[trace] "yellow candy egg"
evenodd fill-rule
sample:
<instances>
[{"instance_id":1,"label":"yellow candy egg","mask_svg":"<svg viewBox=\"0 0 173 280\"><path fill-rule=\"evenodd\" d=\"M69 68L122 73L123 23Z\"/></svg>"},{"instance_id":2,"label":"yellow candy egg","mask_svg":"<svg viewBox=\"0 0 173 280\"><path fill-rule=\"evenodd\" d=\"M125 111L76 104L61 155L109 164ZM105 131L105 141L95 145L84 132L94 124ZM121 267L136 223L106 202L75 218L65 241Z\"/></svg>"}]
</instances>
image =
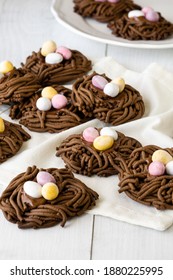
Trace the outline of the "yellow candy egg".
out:
<instances>
[{"instance_id":1,"label":"yellow candy egg","mask_svg":"<svg viewBox=\"0 0 173 280\"><path fill-rule=\"evenodd\" d=\"M56 95L58 93L53 87L49 86L47 87L46 87L43 89L41 93L42 97L45 97L51 100L55 94Z\"/></svg>"},{"instance_id":2,"label":"yellow candy egg","mask_svg":"<svg viewBox=\"0 0 173 280\"><path fill-rule=\"evenodd\" d=\"M3 120L0 116L0 133L3 133L5 129L5 125Z\"/></svg>"},{"instance_id":3,"label":"yellow candy egg","mask_svg":"<svg viewBox=\"0 0 173 280\"><path fill-rule=\"evenodd\" d=\"M123 78L117 77L119 78L113 79L115 80L111 81L119 86L119 91L122 92L124 90L125 86L125 82Z\"/></svg>"},{"instance_id":4,"label":"yellow candy egg","mask_svg":"<svg viewBox=\"0 0 173 280\"><path fill-rule=\"evenodd\" d=\"M50 53L54 53L56 51L57 47L56 43L55 42L50 40L51 41L47 41L43 43L41 50L41 54L44 56L46 56Z\"/></svg>"},{"instance_id":5,"label":"yellow candy egg","mask_svg":"<svg viewBox=\"0 0 173 280\"><path fill-rule=\"evenodd\" d=\"M166 165L166 164L172 160L173 160L172 156L166 151L160 149L156 151L155 151L152 156L152 161L157 161L161 162Z\"/></svg>"},{"instance_id":6,"label":"yellow candy egg","mask_svg":"<svg viewBox=\"0 0 173 280\"><path fill-rule=\"evenodd\" d=\"M57 197L59 193L59 189L58 189L57 185L51 182L44 184L42 188L42 196L47 200L53 200Z\"/></svg>"},{"instance_id":7,"label":"yellow candy egg","mask_svg":"<svg viewBox=\"0 0 173 280\"><path fill-rule=\"evenodd\" d=\"M112 147L114 143L114 138L111 136L103 135L105 136L100 136L96 138L95 139L93 143L94 148L100 151L103 151L108 149Z\"/></svg>"},{"instance_id":8,"label":"yellow candy egg","mask_svg":"<svg viewBox=\"0 0 173 280\"><path fill-rule=\"evenodd\" d=\"M0 64L0 72L3 74L5 74L13 70L14 68L13 64L9 61L2 61Z\"/></svg>"}]
</instances>

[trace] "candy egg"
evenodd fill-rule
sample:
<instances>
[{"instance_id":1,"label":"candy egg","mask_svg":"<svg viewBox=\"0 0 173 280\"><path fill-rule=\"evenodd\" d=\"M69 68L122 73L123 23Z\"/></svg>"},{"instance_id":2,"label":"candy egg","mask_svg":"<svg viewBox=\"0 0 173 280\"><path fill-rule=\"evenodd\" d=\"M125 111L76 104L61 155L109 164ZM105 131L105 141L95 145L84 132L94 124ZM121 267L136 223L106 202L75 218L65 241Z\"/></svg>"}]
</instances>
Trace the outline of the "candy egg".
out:
<instances>
[{"instance_id":1,"label":"candy egg","mask_svg":"<svg viewBox=\"0 0 173 280\"><path fill-rule=\"evenodd\" d=\"M104 135L105 136L100 136L95 139L93 143L94 148L100 151L103 151L109 149L113 146L114 142L114 138L113 137Z\"/></svg>"},{"instance_id":2,"label":"candy egg","mask_svg":"<svg viewBox=\"0 0 173 280\"><path fill-rule=\"evenodd\" d=\"M169 161L166 165L166 173L169 175L173 175L173 160Z\"/></svg>"},{"instance_id":3,"label":"candy egg","mask_svg":"<svg viewBox=\"0 0 173 280\"><path fill-rule=\"evenodd\" d=\"M36 105L36 106L39 110L43 111L47 111L50 110L52 105L50 99L49 99L45 97L41 97L37 100Z\"/></svg>"},{"instance_id":4,"label":"candy egg","mask_svg":"<svg viewBox=\"0 0 173 280\"><path fill-rule=\"evenodd\" d=\"M3 75L4 74L8 73L14 69L14 68L13 64L9 61L2 61L0 64L0 71Z\"/></svg>"},{"instance_id":5,"label":"candy egg","mask_svg":"<svg viewBox=\"0 0 173 280\"><path fill-rule=\"evenodd\" d=\"M112 3L116 3L120 1L121 0L108 0L108 2Z\"/></svg>"},{"instance_id":6,"label":"candy egg","mask_svg":"<svg viewBox=\"0 0 173 280\"><path fill-rule=\"evenodd\" d=\"M42 196L47 200L53 200L57 197L59 193L59 189L58 189L57 185L51 182L47 182L49 183L44 184L42 188Z\"/></svg>"},{"instance_id":7,"label":"candy egg","mask_svg":"<svg viewBox=\"0 0 173 280\"><path fill-rule=\"evenodd\" d=\"M151 163L148 168L149 174L155 176L160 176L164 174L165 172L165 166L162 162L156 161L155 161Z\"/></svg>"},{"instance_id":8,"label":"candy egg","mask_svg":"<svg viewBox=\"0 0 173 280\"><path fill-rule=\"evenodd\" d=\"M86 140L88 142L92 143L99 135L99 134L98 130L92 127L89 127L84 130L82 135L83 135L84 140Z\"/></svg>"},{"instance_id":9,"label":"candy egg","mask_svg":"<svg viewBox=\"0 0 173 280\"><path fill-rule=\"evenodd\" d=\"M105 78L99 75L96 75L92 77L92 84L96 87L102 90L103 90L105 86L108 82Z\"/></svg>"},{"instance_id":10,"label":"candy egg","mask_svg":"<svg viewBox=\"0 0 173 280\"><path fill-rule=\"evenodd\" d=\"M119 87L119 92L122 92L124 90L125 86L125 82L123 78L117 77L119 78L117 78L113 80L112 79L112 83L114 83L118 85Z\"/></svg>"},{"instance_id":11,"label":"candy egg","mask_svg":"<svg viewBox=\"0 0 173 280\"><path fill-rule=\"evenodd\" d=\"M56 181L54 177L48 172L44 171L40 171L39 173L38 171L37 178L36 176L37 182L41 185L43 185L49 182L57 183L56 182Z\"/></svg>"},{"instance_id":12,"label":"candy egg","mask_svg":"<svg viewBox=\"0 0 173 280\"><path fill-rule=\"evenodd\" d=\"M144 7L143 6L142 11L144 14L145 16L149 11L153 11L154 10L150 7Z\"/></svg>"},{"instance_id":13,"label":"candy egg","mask_svg":"<svg viewBox=\"0 0 173 280\"><path fill-rule=\"evenodd\" d=\"M56 52L61 54L63 57L63 58L67 60L71 58L72 57L72 53L71 50L68 49L68 48L61 46L57 48Z\"/></svg>"},{"instance_id":14,"label":"candy egg","mask_svg":"<svg viewBox=\"0 0 173 280\"><path fill-rule=\"evenodd\" d=\"M155 151L152 156L152 161L157 161L161 162L166 165L169 161L173 160L172 156L166 151L160 149L156 151Z\"/></svg>"},{"instance_id":15,"label":"candy egg","mask_svg":"<svg viewBox=\"0 0 173 280\"><path fill-rule=\"evenodd\" d=\"M117 140L118 138L118 134L113 128L105 127L100 130L100 134L101 136L105 135L110 136L114 138L114 140Z\"/></svg>"},{"instance_id":16,"label":"candy egg","mask_svg":"<svg viewBox=\"0 0 173 280\"><path fill-rule=\"evenodd\" d=\"M57 46L55 42L51 40L49 41L47 41L43 43L41 50L41 54L44 56L46 56L50 53L52 53L56 51Z\"/></svg>"},{"instance_id":17,"label":"candy egg","mask_svg":"<svg viewBox=\"0 0 173 280\"><path fill-rule=\"evenodd\" d=\"M104 90L103 90L105 94L111 97L116 97L119 93L119 86L117 84L110 82L112 83L107 83L104 88Z\"/></svg>"},{"instance_id":18,"label":"candy egg","mask_svg":"<svg viewBox=\"0 0 173 280\"><path fill-rule=\"evenodd\" d=\"M26 181L23 186L24 192L28 195L34 198L38 198L42 197L42 186L36 182L32 181Z\"/></svg>"},{"instance_id":19,"label":"candy egg","mask_svg":"<svg viewBox=\"0 0 173 280\"><path fill-rule=\"evenodd\" d=\"M142 15L144 18L144 12L143 12L140 10L133 10L129 12L128 15L129 18L141 17Z\"/></svg>"},{"instance_id":20,"label":"candy egg","mask_svg":"<svg viewBox=\"0 0 173 280\"><path fill-rule=\"evenodd\" d=\"M52 99L52 106L56 109L61 109L65 107L66 106L68 102L67 98L63 95L59 94L55 95L54 95Z\"/></svg>"},{"instance_id":21,"label":"candy egg","mask_svg":"<svg viewBox=\"0 0 173 280\"><path fill-rule=\"evenodd\" d=\"M57 92L53 87L49 86L47 87L45 87L42 91L41 93L42 97L45 97L51 100L53 96L57 94Z\"/></svg>"},{"instance_id":22,"label":"candy egg","mask_svg":"<svg viewBox=\"0 0 173 280\"><path fill-rule=\"evenodd\" d=\"M3 133L5 129L5 125L3 120L0 116L0 133Z\"/></svg>"},{"instance_id":23,"label":"candy egg","mask_svg":"<svg viewBox=\"0 0 173 280\"><path fill-rule=\"evenodd\" d=\"M57 53L50 53L46 56L45 61L46 63L50 64L54 64L61 63L63 60L63 56L61 54Z\"/></svg>"},{"instance_id":24,"label":"candy egg","mask_svg":"<svg viewBox=\"0 0 173 280\"><path fill-rule=\"evenodd\" d=\"M146 19L150 21L155 22L159 21L159 14L157 12L150 10L152 11L148 11L145 16Z\"/></svg>"}]
</instances>

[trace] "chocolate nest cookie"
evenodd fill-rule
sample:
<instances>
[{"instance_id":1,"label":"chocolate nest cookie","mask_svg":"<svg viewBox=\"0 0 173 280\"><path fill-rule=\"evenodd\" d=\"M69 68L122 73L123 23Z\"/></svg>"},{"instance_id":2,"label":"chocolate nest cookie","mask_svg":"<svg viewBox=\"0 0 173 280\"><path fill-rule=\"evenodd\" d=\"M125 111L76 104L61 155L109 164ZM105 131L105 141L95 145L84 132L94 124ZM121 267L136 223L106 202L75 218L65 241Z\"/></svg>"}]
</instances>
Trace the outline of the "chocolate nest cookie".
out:
<instances>
[{"instance_id":1,"label":"chocolate nest cookie","mask_svg":"<svg viewBox=\"0 0 173 280\"><path fill-rule=\"evenodd\" d=\"M67 59L64 58L59 60L55 58L55 60L51 58L49 53L49 58L47 63L46 57L42 55L41 50L38 52L32 52L32 55L28 56L25 63L22 63L22 68L26 71L33 73L40 81L42 85L42 86L46 86L55 84L63 84L63 83L71 81L81 76L90 70L91 70L92 66L91 65L91 61L86 58L82 53L76 50L70 50L71 54L71 58ZM53 53L56 57L57 53Z\"/></svg>"},{"instance_id":2,"label":"chocolate nest cookie","mask_svg":"<svg viewBox=\"0 0 173 280\"><path fill-rule=\"evenodd\" d=\"M7 121L0 118L0 163L2 163L7 160L18 152L22 145L24 141L26 141L30 139L30 136L20 125L11 123Z\"/></svg>"},{"instance_id":3,"label":"chocolate nest cookie","mask_svg":"<svg viewBox=\"0 0 173 280\"><path fill-rule=\"evenodd\" d=\"M14 102L21 102L24 98L28 98L29 97L40 88L40 84L36 76L31 73L25 73L27 72L20 68L18 69L14 68L13 70L3 75L3 76L0 80L0 104L10 104Z\"/></svg>"},{"instance_id":4,"label":"chocolate nest cookie","mask_svg":"<svg viewBox=\"0 0 173 280\"><path fill-rule=\"evenodd\" d=\"M16 223L20 229L32 228L37 229L51 227L60 223L63 227L67 220L81 215L87 210L94 206L95 202L98 198L98 194L89 188L83 183L74 177L70 171L66 169L58 169L54 168L46 169L39 169L35 166L27 168L26 172L20 174L12 180L1 196L0 201L0 209L2 210L5 217L9 222Z\"/></svg>"},{"instance_id":5,"label":"chocolate nest cookie","mask_svg":"<svg viewBox=\"0 0 173 280\"><path fill-rule=\"evenodd\" d=\"M153 206L160 210L173 209L173 148L162 149L159 147L152 145L142 147L138 148L133 151L128 161L122 160L120 165L121 169L119 174L120 180L119 187L120 187L119 191L120 193L124 192L130 198L137 202L144 204L148 206Z\"/></svg>"},{"instance_id":6,"label":"chocolate nest cookie","mask_svg":"<svg viewBox=\"0 0 173 280\"><path fill-rule=\"evenodd\" d=\"M70 136L65 139L57 149L56 156L60 156L63 160L68 168L73 172L88 176L96 175L105 177L113 175L119 173L119 167L121 158L126 160L135 148L141 147L141 144L135 139L128 137L123 134L119 132L118 133L113 129L109 128L98 129L92 128L92 127L84 130L83 134L75 134Z\"/></svg>"},{"instance_id":7,"label":"chocolate nest cookie","mask_svg":"<svg viewBox=\"0 0 173 280\"><path fill-rule=\"evenodd\" d=\"M137 5L131 0L118 0L114 3L112 3L108 1L104 1L86 0L73 0L74 4L74 11L83 17L91 17L101 22L108 22L113 19L117 19L125 13L133 9L140 9L141 7Z\"/></svg>"},{"instance_id":8,"label":"chocolate nest cookie","mask_svg":"<svg viewBox=\"0 0 173 280\"><path fill-rule=\"evenodd\" d=\"M108 22L108 27L112 30L112 34L116 35L117 37L121 37L125 39L132 40L154 40L154 41L166 39L172 35L173 33L173 24L165 19L160 13L155 13L156 17L155 15L154 21L151 17L149 20L147 16L139 14L139 16L133 16L133 13L129 18L129 14L125 13L122 17L117 20L112 20L109 24Z\"/></svg>"},{"instance_id":9,"label":"chocolate nest cookie","mask_svg":"<svg viewBox=\"0 0 173 280\"><path fill-rule=\"evenodd\" d=\"M45 98L41 98L41 91L34 94L31 98L24 100L24 102L13 105L10 110L10 116L13 120L15 118L20 119L19 123L27 127L30 131L41 132L58 133L81 124L90 119L87 118L72 104L71 99L71 90L62 86L57 86L53 88L51 87L44 88L49 90L52 89L56 90L59 98L63 97L66 103L61 105L64 107L53 108L53 106L48 110L44 110L44 103L42 108L37 105L38 101ZM50 100L47 100L49 105ZM57 102L60 106L59 100Z\"/></svg>"},{"instance_id":10,"label":"chocolate nest cookie","mask_svg":"<svg viewBox=\"0 0 173 280\"><path fill-rule=\"evenodd\" d=\"M123 123L141 118L143 116L145 109L144 103L142 97L138 91L129 85L125 84L124 80L120 78L114 84L105 74L99 75L95 72L90 75L85 76L76 80L73 85L72 92L72 101L75 106L86 116L98 118L100 120L113 125L118 125ZM111 89L108 89L110 85ZM113 86L113 91L111 90Z\"/></svg>"}]
</instances>

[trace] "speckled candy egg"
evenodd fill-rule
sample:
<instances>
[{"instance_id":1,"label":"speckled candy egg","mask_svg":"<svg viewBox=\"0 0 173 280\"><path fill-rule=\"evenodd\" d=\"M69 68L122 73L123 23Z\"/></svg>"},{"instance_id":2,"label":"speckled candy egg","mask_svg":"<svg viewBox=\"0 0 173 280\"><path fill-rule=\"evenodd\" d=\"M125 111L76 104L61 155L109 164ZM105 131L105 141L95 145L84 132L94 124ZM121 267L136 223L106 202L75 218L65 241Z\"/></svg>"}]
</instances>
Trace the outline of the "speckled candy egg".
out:
<instances>
[{"instance_id":1,"label":"speckled candy egg","mask_svg":"<svg viewBox=\"0 0 173 280\"><path fill-rule=\"evenodd\" d=\"M150 21L155 22L159 21L159 14L156 12L152 10L151 10L147 12L145 16L146 19Z\"/></svg>"},{"instance_id":2,"label":"speckled candy egg","mask_svg":"<svg viewBox=\"0 0 173 280\"><path fill-rule=\"evenodd\" d=\"M0 116L0 133L3 133L5 130L5 126L4 121Z\"/></svg>"},{"instance_id":3,"label":"speckled candy egg","mask_svg":"<svg viewBox=\"0 0 173 280\"><path fill-rule=\"evenodd\" d=\"M85 141L86 140L88 142L93 143L95 139L99 136L99 133L97 129L92 127L89 127L84 130L82 135Z\"/></svg>"},{"instance_id":4,"label":"speckled candy egg","mask_svg":"<svg viewBox=\"0 0 173 280\"><path fill-rule=\"evenodd\" d=\"M44 42L41 49L41 54L44 56L46 56L50 53L52 53L56 51L57 47L56 43L54 41L50 40L45 42Z\"/></svg>"},{"instance_id":5,"label":"speckled candy egg","mask_svg":"<svg viewBox=\"0 0 173 280\"><path fill-rule=\"evenodd\" d=\"M53 200L58 196L59 192L58 186L56 184L49 182L45 184L44 184L42 188L42 196L47 200Z\"/></svg>"},{"instance_id":6,"label":"speckled candy egg","mask_svg":"<svg viewBox=\"0 0 173 280\"><path fill-rule=\"evenodd\" d=\"M110 82L112 83L107 83L104 88L104 90L103 90L105 94L111 97L116 97L119 93L119 86L117 84Z\"/></svg>"},{"instance_id":7,"label":"speckled candy egg","mask_svg":"<svg viewBox=\"0 0 173 280\"><path fill-rule=\"evenodd\" d=\"M166 165L169 161L173 160L172 156L166 151L160 149L156 151L155 151L152 156L152 161L157 161L161 162Z\"/></svg>"},{"instance_id":8,"label":"speckled candy egg","mask_svg":"<svg viewBox=\"0 0 173 280\"><path fill-rule=\"evenodd\" d=\"M96 87L102 90L103 90L105 86L108 82L105 78L99 75L96 75L92 77L92 84Z\"/></svg>"},{"instance_id":9,"label":"speckled candy egg","mask_svg":"<svg viewBox=\"0 0 173 280\"><path fill-rule=\"evenodd\" d=\"M32 181L26 181L23 186L24 192L28 195L34 198L38 198L42 197L42 186L36 182Z\"/></svg>"},{"instance_id":10,"label":"speckled candy egg","mask_svg":"<svg viewBox=\"0 0 173 280\"><path fill-rule=\"evenodd\" d=\"M36 106L39 110L43 111L47 111L50 110L52 105L50 99L49 99L45 97L41 97L37 100L36 105Z\"/></svg>"},{"instance_id":11,"label":"speckled candy egg","mask_svg":"<svg viewBox=\"0 0 173 280\"><path fill-rule=\"evenodd\" d=\"M66 107L66 106L68 102L67 98L65 96L60 94L57 94L53 96L52 101L52 106L56 109L61 109L65 107Z\"/></svg>"},{"instance_id":12,"label":"speckled candy egg","mask_svg":"<svg viewBox=\"0 0 173 280\"><path fill-rule=\"evenodd\" d=\"M173 160L169 161L166 165L166 172L168 175L172 175L173 177Z\"/></svg>"},{"instance_id":13,"label":"speckled candy egg","mask_svg":"<svg viewBox=\"0 0 173 280\"><path fill-rule=\"evenodd\" d=\"M125 82L123 78L119 77L117 79L116 77L113 81L112 79L112 83L114 83L118 85L119 87L119 92L122 92L124 90L125 86Z\"/></svg>"},{"instance_id":14,"label":"speckled candy egg","mask_svg":"<svg viewBox=\"0 0 173 280\"><path fill-rule=\"evenodd\" d=\"M147 7L143 7L142 10L142 11L144 14L145 16L148 12L153 11L153 10L154 9L148 6Z\"/></svg>"},{"instance_id":15,"label":"speckled candy egg","mask_svg":"<svg viewBox=\"0 0 173 280\"><path fill-rule=\"evenodd\" d=\"M43 89L41 93L42 97L45 97L51 100L53 97L54 96L58 93L57 92L53 87L49 86L47 87L46 87Z\"/></svg>"},{"instance_id":16,"label":"speckled candy egg","mask_svg":"<svg viewBox=\"0 0 173 280\"><path fill-rule=\"evenodd\" d=\"M61 54L62 55L64 59L68 60L72 57L72 53L71 50L63 46L61 46L57 48L56 52Z\"/></svg>"},{"instance_id":17,"label":"speckled candy egg","mask_svg":"<svg viewBox=\"0 0 173 280\"><path fill-rule=\"evenodd\" d=\"M49 53L45 58L45 62L49 64L57 64L62 62L63 60L63 56L61 54L57 53Z\"/></svg>"},{"instance_id":18,"label":"speckled candy egg","mask_svg":"<svg viewBox=\"0 0 173 280\"><path fill-rule=\"evenodd\" d=\"M8 73L14 69L14 68L13 64L9 61L2 61L0 64L0 73L4 74Z\"/></svg>"},{"instance_id":19,"label":"speckled candy egg","mask_svg":"<svg viewBox=\"0 0 173 280\"><path fill-rule=\"evenodd\" d=\"M100 134L102 136L106 135L109 136L113 137L115 141L116 140L118 139L118 134L113 128L105 127L101 129Z\"/></svg>"},{"instance_id":20,"label":"speckled candy egg","mask_svg":"<svg viewBox=\"0 0 173 280\"><path fill-rule=\"evenodd\" d=\"M95 139L93 143L94 148L100 151L104 151L111 148L112 147L114 143L114 139L113 137L104 135L105 136L100 136Z\"/></svg>"},{"instance_id":21,"label":"speckled candy egg","mask_svg":"<svg viewBox=\"0 0 173 280\"><path fill-rule=\"evenodd\" d=\"M149 165L148 170L149 174L155 176L160 176L164 174L165 172L165 166L162 162L156 161L153 162Z\"/></svg>"},{"instance_id":22,"label":"speckled candy egg","mask_svg":"<svg viewBox=\"0 0 173 280\"><path fill-rule=\"evenodd\" d=\"M41 172L38 172L36 179L39 184L42 185L47 184L45 183L51 182L56 183L56 181L54 177L48 172L44 171L39 171Z\"/></svg>"}]
</instances>

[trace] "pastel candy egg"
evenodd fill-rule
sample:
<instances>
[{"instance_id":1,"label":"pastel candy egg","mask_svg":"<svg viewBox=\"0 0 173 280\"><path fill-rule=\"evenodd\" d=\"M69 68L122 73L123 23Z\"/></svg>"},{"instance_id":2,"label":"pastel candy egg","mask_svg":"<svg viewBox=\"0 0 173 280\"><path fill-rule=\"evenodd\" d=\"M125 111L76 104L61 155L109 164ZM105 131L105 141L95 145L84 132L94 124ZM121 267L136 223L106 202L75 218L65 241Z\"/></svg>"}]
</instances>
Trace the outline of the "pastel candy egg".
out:
<instances>
[{"instance_id":1,"label":"pastel candy egg","mask_svg":"<svg viewBox=\"0 0 173 280\"><path fill-rule=\"evenodd\" d=\"M52 106L56 109L60 109L64 108L67 104L68 102L67 98L63 95L59 94L57 94L53 96L52 101Z\"/></svg>"},{"instance_id":2,"label":"pastel candy egg","mask_svg":"<svg viewBox=\"0 0 173 280\"><path fill-rule=\"evenodd\" d=\"M0 71L3 75L4 74L8 73L14 69L14 68L13 64L9 61L2 61L0 64Z\"/></svg>"},{"instance_id":3,"label":"pastel candy egg","mask_svg":"<svg viewBox=\"0 0 173 280\"><path fill-rule=\"evenodd\" d=\"M5 125L3 120L0 116L0 133L3 133L5 129Z\"/></svg>"},{"instance_id":4,"label":"pastel candy egg","mask_svg":"<svg viewBox=\"0 0 173 280\"><path fill-rule=\"evenodd\" d=\"M36 182L32 181L26 181L23 186L24 192L28 195L34 198L38 198L42 197L42 186Z\"/></svg>"},{"instance_id":5,"label":"pastel candy egg","mask_svg":"<svg viewBox=\"0 0 173 280\"><path fill-rule=\"evenodd\" d=\"M102 90L103 90L105 86L108 82L105 78L99 75L96 75L92 77L92 84L96 87Z\"/></svg>"},{"instance_id":6,"label":"pastel candy egg","mask_svg":"<svg viewBox=\"0 0 173 280\"><path fill-rule=\"evenodd\" d=\"M52 53L56 51L57 46L55 42L51 40L44 42L41 49L41 54L44 56L46 56L50 53Z\"/></svg>"},{"instance_id":7,"label":"pastel candy egg","mask_svg":"<svg viewBox=\"0 0 173 280\"><path fill-rule=\"evenodd\" d=\"M105 127L100 130L100 135L103 136L105 135L110 136L114 138L114 140L117 140L118 138L118 134L114 129L107 127Z\"/></svg>"},{"instance_id":8,"label":"pastel candy egg","mask_svg":"<svg viewBox=\"0 0 173 280\"><path fill-rule=\"evenodd\" d=\"M61 63L63 60L63 56L61 54L57 53L50 53L46 56L45 61L46 63L50 64L54 64Z\"/></svg>"},{"instance_id":9,"label":"pastel candy egg","mask_svg":"<svg viewBox=\"0 0 173 280\"><path fill-rule=\"evenodd\" d=\"M114 78L116 79L112 80L112 83L114 83L118 85L119 87L119 92L122 92L124 90L125 86L125 82L123 78L117 77L119 78Z\"/></svg>"},{"instance_id":10,"label":"pastel candy egg","mask_svg":"<svg viewBox=\"0 0 173 280\"><path fill-rule=\"evenodd\" d=\"M104 135L105 136L100 136L95 139L93 143L94 148L100 151L104 151L111 148L112 147L114 143L114 139L113 137Z\"/></svg>"},{"instance_id":11,"label":"pastel candy egg","mask_svg":"<svg viewBox=\"0 0 173 280\"><path fill-rule=\"evenodd\" d=\"M166 173L169 175L173 175L173 160L169 161L166 165Z\"/></svg>"},{"instance_id":12,"label":"pastel candy egg","mask_svg":"<svg viewBox=\"0 0 173 280\"><path fill-rule=\"evenodd\" d=\"M88 142L93 143L95 139L99 136L99 134L98 130L92 127L89 127L84 130L82 135L83 135L84 140L86 140Z\"/></svg>"},{"instance_id":13,"label":"pastel candy egg","mask_svg":"<svg viewBox=\"0 0 173 280\"><path fill-rule=\"evenodd\" d=\"M144 12L143 12L140 10L133 10L129 12L128 15L129 18L141 17L142 15L144 18Z\"/></svg>"},{"instance_id":14,"label":"pastel candy egg","mask_svg":"<svg viewBox=\"0 0 173 280\"><path fill-rule=\"evenodd\" d=\"M36 106L39 110L43 111L47 111L50 110L52 105L50 99L49 99L45 97L41 97L37 100L36 105Z\"/></svg>"},{"instance_id":15,"label":"pastel candy egg","mask_svg":"<svg viewBox=\"0 0 173 280\"><path fill-rule=\"evenodd\" d=\"M117 84L110 82L112 83L107 83L104 88L104 90L103 90L105 94L111 97L116 97L119 93L119 86Z\"/></svg>"},{"instance_id":16,"label":"pastel candy egg","mask_svg":"<svg viewBox=\"0 0 173 280\"><path fill-rule=\"evenodd\" d=\"M36 176L37 182L41 185L43 185L49 182L57 183L56 182L56 181L54 177L48 172L44 171L40 171L39 173L38 171L37 178Z\"/></svg>"},{"instance_id":17,"label":"pastel candy egg","mask_svg":"<svg viewBox=\"0 0 173 280\"><path fill-rule=\"evenodd\" d=\"M144 14L145 16L149 11L153 11L154 10L150 7L144 7L143 6L142 11Z\"/></svg>"},{"instance_id":18,"label":"pastel candy egg","mask_svg":"<svg viewBox=\"0 0 173 280\"><path fill-rule=\"evenodd\" d=\"M155 151L152 156L152 161L154 161L152 162L157 161L161 162L166 165L169 161L173 160L172 156L166 151L160 149L156 151Z\"/></svg>"},{"instance_id":19,"label":"pastel candy egg","mask_svg":"<svg viewBox=\"0 0 173 280\"><path fill-rule=\"evenodd\" d=\"M148 11L145 16L146 19L153 22L157 22L159 19L159 14L157 12L150 10L152 11Z\"/></svg>"},{"instance_id":20,"label":"pastel candy egg","mask_svg":"<svg viewBox=\"0 0 173 280\"><path fill-rule=\"evenodd\" d=\"M45 97L51 100L53 96L57 94L57 92L53 87L49 86L47 87L45 87L42 91L41 93L42 97Z\"/></svg>"},{"instance_id":21,"label":"pastel candy egg","mask_svg":"<svg viewBox=\"0 0 173 280\"><path fill-rule=\"evenodd\" d=\"M59 193L59 189L58 189L57 185L51 182L47 182L49 183L44 184L42 188L42 196L47 200L53 200L57 197Z\"/></svg>"},{"instance_id":22,"label":"pastel candy egg","mask_svg":"<svg viewBox=\"0 0 173 280\"><path fill-rule=\"evenodd\" d=\"M156 161L155 161L151 163L148 168L149 174L155 176L160 176L164 174L165 172L165 166L162 162Z\"/></svg>"},{"instance_id":23,"label":"pastel candy egg","mask_svg":"<svg viewBox=\"0 0 173 280\"><path fill-rule=\"evenodd\" d=\"M71 50L68 49L68 48L61 46L57 48L56 52L61 54L62 55L64 59L68 60L72 57L72 53Z\"/></svg>"}]
</instances>

